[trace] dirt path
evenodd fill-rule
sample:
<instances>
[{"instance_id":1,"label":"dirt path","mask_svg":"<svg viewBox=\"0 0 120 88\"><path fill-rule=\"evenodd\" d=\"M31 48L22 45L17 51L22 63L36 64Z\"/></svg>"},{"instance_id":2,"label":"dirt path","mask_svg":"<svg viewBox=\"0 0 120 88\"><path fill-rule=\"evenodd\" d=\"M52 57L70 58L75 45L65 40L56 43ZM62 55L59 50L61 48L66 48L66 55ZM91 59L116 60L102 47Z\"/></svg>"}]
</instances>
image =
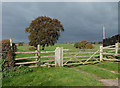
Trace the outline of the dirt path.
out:
<instances>
[{"instance_id":1,"label":"dirt path","mask_svg":"<svg viewBox=\"0 0 120 88\"><path fill-rule=\"evenodd\" d=\"M74 70L84 74L88 74L86 75L91 76L96 79L99 80L102 78L100 77L99 77L93 74L91 74L87 72L80 70L76 68L72 67L71 69L75 69Z\"/></svg>"},{"instance_id":2,"label":"dirt path","mask_svg":"<svg viewBox=\"0 0 120 88\"><path fill-rule=\"evenodd\" d=\"M103 82L104 86L118 86L118 80L116 79L103 79L99 80L99 81ZM119 84L119 86L120 86L120 85Z\"/></svg>"},{"instance_id":3,"label":"dirt path","mask_svg":"<svg viewBox=\"0 0 120 88\"><path fill-rule=\"evenodd\" d=\"M93 74L87 73L89 72L82 71L76 68L72 67L71 69L75 69L74 70L84 74L86 74L90 76L91 76L99 81L101 81L104 85L105 86L118 86L118 79L102 79L102 78L97 76ZM119 82L120 84L120 79ZM120 86L120 85L119 84L119 86Z\"/></svg>"},{"instance_id":4,"label":"dirt path","mask_svg":"<svg viewBox=\"0 0 120 88\"><path fill-rule=\"evenodd\" d=\"M115 74L120 74L120 73L114 72L116 71L111 71L107 69L100 67L93 65L92 66L100 69L105 70L109 72L111 72Z\"/></svg>"}]
</instances>

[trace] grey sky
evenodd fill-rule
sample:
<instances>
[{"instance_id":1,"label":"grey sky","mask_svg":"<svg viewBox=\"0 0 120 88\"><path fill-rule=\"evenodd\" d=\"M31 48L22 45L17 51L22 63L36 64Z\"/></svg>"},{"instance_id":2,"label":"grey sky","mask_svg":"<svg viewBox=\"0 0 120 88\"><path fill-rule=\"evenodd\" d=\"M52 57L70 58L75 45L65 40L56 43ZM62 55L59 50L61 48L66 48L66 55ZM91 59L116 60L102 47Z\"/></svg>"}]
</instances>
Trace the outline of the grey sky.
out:
<instances>
[{"instance_id":1,"label":"grey sky","mask_svg":"<svg viewBox=\"0 0 120 88\"><path fill-rule=\"evenodd\" d=\"M118 3L116 2L15 2L17 3L13 2L9 3L10 2L3 2L2 5L2 29L3 39L9 39L11 35L13 38L14 42L28 42L28 34L27 34L24 32L25 28L29 26L30 22L39 16L48 16L54 18L56 18L61 21L65 29L65 31L61 33L61 37L59 38L58 42L75 42L85 40L89 41L93 41L102 40L102 25L105 24L106 26L106 37L108 37L118 34Z\"/></svg>"}]
</instances>

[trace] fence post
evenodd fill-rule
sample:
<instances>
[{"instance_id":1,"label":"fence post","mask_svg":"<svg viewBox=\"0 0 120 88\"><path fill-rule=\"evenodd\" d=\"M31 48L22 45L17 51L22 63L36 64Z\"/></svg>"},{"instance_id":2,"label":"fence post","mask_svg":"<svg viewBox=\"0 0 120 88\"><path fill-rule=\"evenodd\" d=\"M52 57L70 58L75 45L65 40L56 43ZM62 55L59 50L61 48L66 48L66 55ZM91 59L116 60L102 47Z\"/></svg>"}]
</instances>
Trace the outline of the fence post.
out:
<instances>
[{"instance_id":1,"label":"fence post","mask_svg":"<svg viewBox=\"0 0 120 88\"><path fill-rule=\"evenodd\" d=\"M12 36L11 38L10 36L10 46L12 46L13 40Z\"/></svg>"},{"instance_id":2,"label":"fence post","mask_svg":"<svg viewBox=\"0 0 120 88\"><path fill-rule=\"evenodd\" d=\"M100 61L102 61L103 57L103 46L100 46Z\"/></svg>"},{"instance_id":3,"label":"fence post","mask_svg":"<svg viewBox=\"0 0 120 88\"><path fill-rule=\"evenodd\" d=\"M37 57L38 65L39 67L40 65L40 45L38 43L37 48L37 53L38 59Z\"/></svg>"},{"instance_id":4,"label":"fence post","mask_svg":"<svg viewBox=\"0 0 120 88\"><path fill-rule=\"evenodd\" d=\"M63 66L63 47L56 47L55 52L55 66Z\"/></svg>"},{"instance_id":5,"label":"fence post","mask_svg":"<svg viewBox=\"0 0 120 88\"><path fill-rule=\"evenodd\" d=\"M118 51L119 45L117 42L115 45L115 55L118 55Z\"/></svg>"}]
</instances>

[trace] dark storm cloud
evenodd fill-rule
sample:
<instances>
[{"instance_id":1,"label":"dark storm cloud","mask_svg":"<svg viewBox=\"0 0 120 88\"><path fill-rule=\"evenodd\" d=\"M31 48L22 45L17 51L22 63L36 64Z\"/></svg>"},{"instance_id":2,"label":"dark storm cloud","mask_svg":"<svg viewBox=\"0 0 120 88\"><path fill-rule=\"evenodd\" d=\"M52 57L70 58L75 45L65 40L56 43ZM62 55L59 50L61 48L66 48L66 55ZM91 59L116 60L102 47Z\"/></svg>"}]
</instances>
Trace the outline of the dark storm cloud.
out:
<instances>
[{"instance_id":1,"label":"dark storm cloud","mask_svg":"<svg viewBox=\"0 0 120 88\"><path fill-rule=\"evenodd\" d=\"M106 26L106 36L109 37L118 33L118 7L117 2L110 2L112 3L104 2L84 2L86 3L80 2L75 2L77 3L71 2L73 3L65 2L55 3L51 2L47 3L49 2L44 3L42 2L34 2L36 3L31 2L31 3L26 2L20 3L21 2L17 3L3 3L3 5L2 10L3 10L2 14L3 38L10 38L10 36L13 36L14 41L17 42L21 41L28 42L28 33L27 35L24 31L25 28L29 26L30 22L34 19L39 16L48 16L54 18L56 18L61 21L65 29L65 31L63 32L61 32L61 36L58 42L63 42L72 41L74 42L84 40L93 41L102 40L102 25L105 24Z\"/></svg>"}]
</instances>

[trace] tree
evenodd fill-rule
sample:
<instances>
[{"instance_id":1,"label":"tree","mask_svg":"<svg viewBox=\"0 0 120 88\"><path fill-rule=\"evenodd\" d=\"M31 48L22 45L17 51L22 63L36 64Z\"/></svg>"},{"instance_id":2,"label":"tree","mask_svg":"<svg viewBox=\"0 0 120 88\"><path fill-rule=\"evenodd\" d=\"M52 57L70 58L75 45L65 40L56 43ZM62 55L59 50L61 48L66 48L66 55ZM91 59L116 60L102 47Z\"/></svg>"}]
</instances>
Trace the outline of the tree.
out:
<instances>
[{"instance_id":1,"label":"tree","mask_svg":"<svg viewBox=\"0 0 120 88\"><path fill-rule=\"evenodd\" d=\"M78 45L78 47L81 49L85 49L86 47L84 46L88 43L86 42L88 41L85 40L81 41Z\"/></svg>"},{"instance_id":2,"label":"tree","mask_svg":"<svg viewBox=\"0 0 120 88\"><path fill-rule=\"evenodd\" d=\"M92 49L93 48L92 43L88 43L84 46L88 49Z\"/></svg>"},{"instance_id":3,"label":"tree","mask_svg":"<svg viewBox=\"0 0 120 88\"><path fill-rule=\"evenodd\" d=\"M78 46L79 42L78 42L73 45L75 46L73 47L78 48Z\"/></svg>"},{"instance_id":4,"label":"tree","mask_svg":"<svg viewBox=\"0 0 120 88\"><path fill-rule=\"evenodd\" d=\"M29 45L31 45L37 47L38 43L39 44L42 46L42 50L44 50L44 48L47 44L47 46L52 45L54 45L59 38L60 34L60 31L64 31L64 28L60 21L56 19L53 19L49 17L44 16L44 17L43 16L39 17L34 20L30 23L29 27L26 28L25 31L26 32L31 34L28 36L30 43L29 41Z\"/></svg>"}]
</instances>

